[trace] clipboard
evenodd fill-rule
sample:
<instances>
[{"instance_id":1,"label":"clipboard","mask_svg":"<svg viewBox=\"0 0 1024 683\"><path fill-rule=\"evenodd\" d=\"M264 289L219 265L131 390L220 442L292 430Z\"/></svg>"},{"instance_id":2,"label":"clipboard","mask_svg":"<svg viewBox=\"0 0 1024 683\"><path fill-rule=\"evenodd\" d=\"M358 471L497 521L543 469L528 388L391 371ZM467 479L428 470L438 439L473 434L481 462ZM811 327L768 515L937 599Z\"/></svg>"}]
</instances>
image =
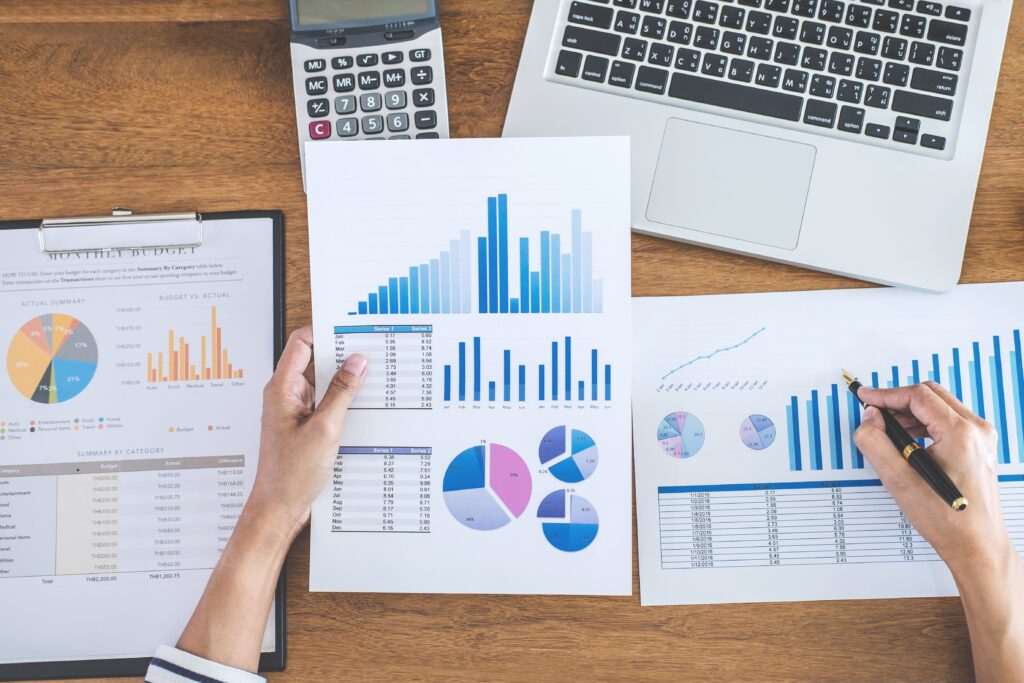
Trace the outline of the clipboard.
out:
<instances>
[{"instance_id":1,"label":"clipboard","mask_svg":"<svg viewBox=\"0 0 1024 683\"><path fill-rule=\"evenodd\" d=\"M64 256L89 252L110 252L136 250L172 250L203 247L207 228L220 222L241 219L268 219L272 222L273 366L277 364L285 342L284 313L284 219L282 211L196 212L138 215L127 209L115 209L110 216L38 219L0 222L0 231L32 229L36 231L40 251L50 256ZM87 659L0 664L0 681L38 679L86 678L116 676L140 676L145 675L151 656L135 658ZM275 593L273 625L275 650L261 653L259 671L283 671L286 663L286 590L285 567L282 568ZM103 628L102 620L97 619L96 628ZM153 643L153 651L158 645L174 643Z\"/></svg>"}]
</instances>

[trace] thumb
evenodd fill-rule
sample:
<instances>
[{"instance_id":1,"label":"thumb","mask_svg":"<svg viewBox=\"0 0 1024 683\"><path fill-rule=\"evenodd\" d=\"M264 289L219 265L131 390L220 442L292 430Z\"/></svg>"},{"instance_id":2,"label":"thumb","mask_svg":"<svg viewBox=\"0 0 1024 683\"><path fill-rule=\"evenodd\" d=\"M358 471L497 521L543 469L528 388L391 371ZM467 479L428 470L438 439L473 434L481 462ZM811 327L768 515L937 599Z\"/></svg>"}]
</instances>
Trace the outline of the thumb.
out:
<instances>
[{"instance_id":1,"label":"thumb","mask_svg":"<svg viewBox=\"0 0 1024 683\"><path fill-rule=\"evenodd\" d=\"M884 419L877 408L869 406L864 413L862 423L855 433L854 438L857 448L862 452L879 475L883 482L889 482L905 465L901 455L886 433Z\"/></svg>"},{"instance_id":2,"label":"thumb","mask_svg":"<svg viewBox=\"0 0 1024 683\"><path fill-rule=\"evenodd\" d=\"M329 423L340 426L347 410L350 406L363 383L368 367L368 361L366 357L360 354L354 354L348 358L334 375L327 390L315 412L316 419L325 420Z\"/></svg>"}]
</instances>

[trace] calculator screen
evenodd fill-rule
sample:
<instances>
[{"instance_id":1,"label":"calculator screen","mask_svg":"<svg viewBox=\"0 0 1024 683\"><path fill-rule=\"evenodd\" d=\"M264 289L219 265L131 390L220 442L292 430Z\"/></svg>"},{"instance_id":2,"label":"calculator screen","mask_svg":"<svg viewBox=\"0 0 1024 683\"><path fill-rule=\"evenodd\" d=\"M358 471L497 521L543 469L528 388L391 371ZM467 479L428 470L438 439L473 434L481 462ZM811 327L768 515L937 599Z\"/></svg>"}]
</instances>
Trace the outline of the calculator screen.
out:
<instances>
[{"instance_id":1,"label":"calculator screen","mask_svg":"<svg viewBox=\"0 0 1024 683\"><path fill-rule=\"evenodd\" d=\"M299 25L307 26L314 25L333 24L379 18L387 18L430 13L430 0L296 0L296 5Z\"/></svg>"}]
</instances>

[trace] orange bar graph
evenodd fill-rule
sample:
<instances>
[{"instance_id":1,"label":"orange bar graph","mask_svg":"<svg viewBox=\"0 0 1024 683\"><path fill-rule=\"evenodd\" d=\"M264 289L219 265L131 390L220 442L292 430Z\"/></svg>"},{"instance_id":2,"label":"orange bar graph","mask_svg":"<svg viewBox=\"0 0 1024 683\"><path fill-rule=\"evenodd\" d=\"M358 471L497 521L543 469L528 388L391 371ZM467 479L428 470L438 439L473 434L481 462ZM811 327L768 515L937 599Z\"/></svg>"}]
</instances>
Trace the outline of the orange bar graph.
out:
<instances>
[{"instance_id":1,"label":"orange bar graph","mask_svg":"<svg viewBox=\"0 0 1024 683\"><path fill-rule=\"evenodd\" d=\"M186 336L178 336L173 328L167 331L167 350L156 352L156 368L152 352L147 353L146 379L149 383L238 379L244 378L244 370L236 367L229 360L229 350L223 346L222 329L218 326L217 309L214 305L211 310L209 335L201 335L199 343L200 364L196 367L193 345L186 341ZM167 357L167 372L164 371L164 360L165 352Z\"/></svg>"}]
</instances>

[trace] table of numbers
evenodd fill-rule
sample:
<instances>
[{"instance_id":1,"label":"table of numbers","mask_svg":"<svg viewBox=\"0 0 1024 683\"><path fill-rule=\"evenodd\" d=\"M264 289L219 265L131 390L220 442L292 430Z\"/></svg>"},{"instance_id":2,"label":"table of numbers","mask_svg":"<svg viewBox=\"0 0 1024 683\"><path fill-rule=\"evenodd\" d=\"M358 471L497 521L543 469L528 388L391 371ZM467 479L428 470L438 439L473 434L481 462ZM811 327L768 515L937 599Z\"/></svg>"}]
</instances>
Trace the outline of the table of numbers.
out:
<instances>
[{"instance_id":1,"label":"table of numbers","mask_svg":"<svg viewBox=\"0 0 1024 683\"><path fill-rule=\"evenodd\" d=\"M347 357L358 352L368 357L371 371L351 407L357 409L431 409L433 396L433 325L361 325L357 326L338 326L334 328L336 364L339 368Z\"/></svg>"},{"instance_id":2,"label":"table of numbers","mask_svg":"<svg viewBox=\"0 0 1024 683\"><path fill-rule=\"evenodd\" d=\"M426 533L431 532L431 470L432 449L428 447L342 447L335 464L332 491L331 531L336 532Z\"/></svg>"}]
</instances>

